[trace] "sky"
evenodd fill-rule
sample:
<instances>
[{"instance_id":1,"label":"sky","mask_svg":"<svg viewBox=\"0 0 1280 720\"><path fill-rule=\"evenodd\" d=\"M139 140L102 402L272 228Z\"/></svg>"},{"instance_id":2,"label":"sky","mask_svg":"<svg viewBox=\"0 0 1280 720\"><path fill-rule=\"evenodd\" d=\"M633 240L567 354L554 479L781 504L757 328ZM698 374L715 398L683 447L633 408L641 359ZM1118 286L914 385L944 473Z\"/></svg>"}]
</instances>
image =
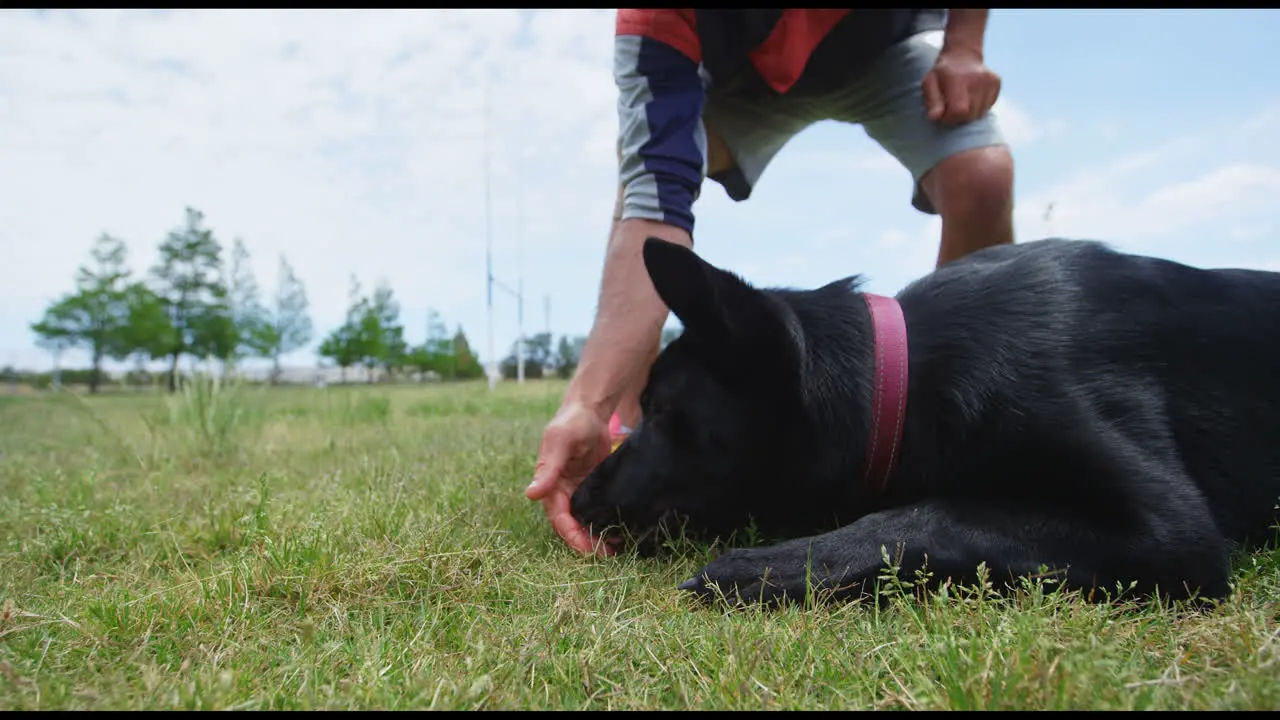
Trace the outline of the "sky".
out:
<instances>
[{"instance_id":1,"label":"sky","mask_svg":"<svg viewBox=\"0 0 1280 720\"><path fill-rule=\"evenodd\" d=\"M549 329L556 335L586 335L592 323L615 190L616 89L612 76L613 10L358 10L0 11L0 365L48 369L51 356L35 347L29 324L71 284L94 239L104 232L126 240L137 276L156 263L158 243L196 206L225 247L242 237L264 293L273 291L281 255L306 285L317 335L311 347L285 359L290 365L315 366L314 347L342 321L353 273L367 290L386 280L399 298L408 341L421 342L431 308L487 359L485 272L485 92L492 157L490 227L496 277L512 287L523 280L526 332ZM1019 242L1050 235L1103 240L1117 248L1204 266L1280 269L1280 80L1273 70L1280 11L1269 10L993 10L986 34L986 62L1004 81L995 112L1016 158L1016 234ZM814 287L859 272L872 292L892 293L933 269L941 222L910 207L911 176L858 127L825 121L800 132L774 159L749 201L735 204L715 183L707 183L697 204L696 250L760 286ZM517 335L516 299L495 290L494 347L505 356ZM84 353L68 353L62 366L85 366Z\"/></svg>"}]
</instances>

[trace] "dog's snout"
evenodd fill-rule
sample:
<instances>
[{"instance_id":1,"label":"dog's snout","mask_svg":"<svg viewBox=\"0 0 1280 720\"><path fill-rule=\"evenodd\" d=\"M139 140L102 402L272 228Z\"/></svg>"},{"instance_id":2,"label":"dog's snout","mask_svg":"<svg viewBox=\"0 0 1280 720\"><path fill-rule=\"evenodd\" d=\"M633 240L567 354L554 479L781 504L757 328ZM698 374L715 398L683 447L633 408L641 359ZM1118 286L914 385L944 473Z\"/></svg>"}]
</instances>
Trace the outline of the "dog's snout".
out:
<instances>
[{"instance_id":1,"label":"dog's snout","mask_svg":"<svg viewBox=\"0 0 1280 720\"><path fill-rule=\"evenodd\" d=\"M577 521L586 528L592 524L599 525L604 519L604 511L610 504L609 479L612 475L610 464L613 458L609 457L589 474L571 495L570 502L570 512Z\"/></svg>"}]
</instances>

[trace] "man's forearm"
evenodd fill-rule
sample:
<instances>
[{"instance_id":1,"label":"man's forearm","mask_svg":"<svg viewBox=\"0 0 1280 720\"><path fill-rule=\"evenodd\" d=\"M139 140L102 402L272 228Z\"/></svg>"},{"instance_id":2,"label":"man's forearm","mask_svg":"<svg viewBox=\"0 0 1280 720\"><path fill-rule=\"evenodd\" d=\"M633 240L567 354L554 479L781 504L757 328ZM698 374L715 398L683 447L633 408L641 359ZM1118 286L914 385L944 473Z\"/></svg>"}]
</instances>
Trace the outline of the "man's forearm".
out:
<instances>
[{"instance_id":1,"label":"man's forearm","mask_svg":"<svg viewBox=\"0 0 1280 720\"><path fill-rule=\"evenodd\" d=\"M949 9L946 27L944 32L943 49L957 49L975 53L981 57L983 53L985 31L989 13L989 9Z\"/></svg>"},{"instance_id":2,"label":"man's forearm","mask_svg":"<svg viewBox=\"0 0 1280 720\"><path fill-rule=\"evenodd\" d=\"M614 223L604 265L596 320L583 350L576 373L566 393L566 401L581 403L593 409L604 420L613 411L625 390L645 369L646 362L659 344L661 331L669 311L658 296L644 267L642 251L646 238L652 236L688 247L692 246L690 235L678 227L644 219L628 219Z\"/></svg>"}]
</instances>

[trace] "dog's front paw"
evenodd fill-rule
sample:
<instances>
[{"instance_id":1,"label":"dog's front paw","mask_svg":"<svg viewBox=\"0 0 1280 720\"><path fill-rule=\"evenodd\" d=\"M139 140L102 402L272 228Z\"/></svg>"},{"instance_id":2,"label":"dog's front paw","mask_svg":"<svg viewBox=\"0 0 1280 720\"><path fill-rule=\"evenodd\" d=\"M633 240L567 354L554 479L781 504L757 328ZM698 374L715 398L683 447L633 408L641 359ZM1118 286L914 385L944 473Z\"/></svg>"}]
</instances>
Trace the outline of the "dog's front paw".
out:
<instances>
[{"instance_id":1,"label":"dog's front paw","mask_svg":"<svg viewBox=\"0 0 1280 720\"><path fill-rule=\"evenodd\" d=\"M707 602L723 599L732 605L744 606L755 604L774 606L791 601L801 601L806 595L806 575L803 561L797 564L769 548L730 549L706 566L693 577L678 586L682 590L691 592Z\"/></svg>"}]
</instances>

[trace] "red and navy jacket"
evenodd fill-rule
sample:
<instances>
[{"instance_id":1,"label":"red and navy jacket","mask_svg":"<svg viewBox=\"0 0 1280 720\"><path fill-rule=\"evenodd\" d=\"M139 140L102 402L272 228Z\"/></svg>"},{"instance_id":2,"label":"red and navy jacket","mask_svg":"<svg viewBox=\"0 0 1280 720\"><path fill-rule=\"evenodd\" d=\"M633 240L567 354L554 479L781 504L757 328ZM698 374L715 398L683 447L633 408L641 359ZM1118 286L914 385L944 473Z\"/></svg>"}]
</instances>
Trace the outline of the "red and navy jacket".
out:
<instances>
[{"instance_id":1,"label":"red and navy jacket","mask_svg":"<svg viewBox=\"0 0 1280 720\"><path fill-rule=\"evenodd\" d=\"M620 180L623 189L622 218L641 217L669 223L693 233L692 207L705 177L706 137L701 118L707 92L750 98L772 95L817 96L851 82L888 47L916 33L944 28L945 10L900 9L618 9L616 22L614 72L618 89ZM717 178L735 200L744 200L750 191L739 178Z\"/></svg>"}]
</instances>

